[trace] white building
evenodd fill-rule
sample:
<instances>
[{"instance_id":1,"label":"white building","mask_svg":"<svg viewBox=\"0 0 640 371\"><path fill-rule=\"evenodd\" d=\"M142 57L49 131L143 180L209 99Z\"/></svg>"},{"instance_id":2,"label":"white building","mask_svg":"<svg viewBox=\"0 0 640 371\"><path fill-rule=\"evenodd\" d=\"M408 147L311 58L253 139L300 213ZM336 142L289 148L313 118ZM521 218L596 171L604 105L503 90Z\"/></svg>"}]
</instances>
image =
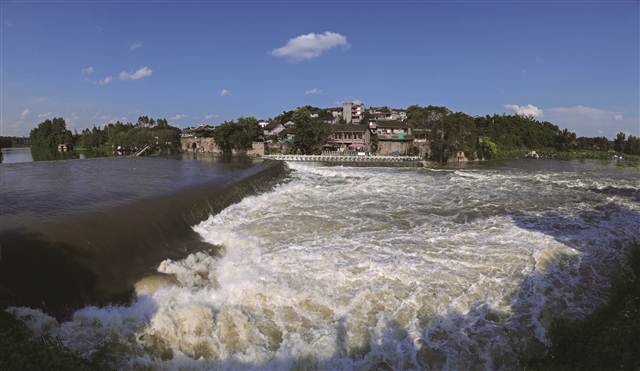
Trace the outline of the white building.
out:
<instances>
[{"instance_id":1,"label":"white building","mask_svg":"<svg viewBox=\"0 0 640 371\"><path fill-rule=\"evenodd\" d=\"M365 111L364 105L354 102L345 102L343 105L342 118L348 123L359 124L362 117Z\"/></svg>"}]
</instances>

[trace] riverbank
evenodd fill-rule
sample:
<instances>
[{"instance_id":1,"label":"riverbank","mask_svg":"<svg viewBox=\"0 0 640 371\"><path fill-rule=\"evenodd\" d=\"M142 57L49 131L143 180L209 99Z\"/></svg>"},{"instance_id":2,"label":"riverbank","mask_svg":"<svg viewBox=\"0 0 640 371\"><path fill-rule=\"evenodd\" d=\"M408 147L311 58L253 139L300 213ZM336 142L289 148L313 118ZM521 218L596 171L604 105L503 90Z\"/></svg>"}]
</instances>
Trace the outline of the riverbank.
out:
<instances>
[{"instance_id":1,"label":"riverbank","mask_svg":"<svg viewBox=\"0 0 640 371\"><path fill-rule=\"evenodd\" d=\"M582 320L570 321L559 321L552 327L550 336L552 345L545 358L532 361L530 367L536 370L588 370L592 369L603 370L607 369L628 370L636 370L640 368L640 302L640 245L636 245L630 251L627 270L623 271L617 282L612 285L609 302L592 314Z\"/></svg>"},{"instance_id":2,"label":"riverbank","mask_svg":"<svg viewBox=\"0 0 640 371\"><path fill-rule=\"evenodd\" d=\"M535 149L536 153L543 159L570 160L588 159L601 160L612 160L615 153L617 152L611 151L605 151L585 150L579 149L568 151L558 151L552 148L542 148L540 149ZM495 159L502 160L509 160L526 158L527 155L531 150L524 148L515 148L511 149L500 149ZM625 160L632 161L636 161L640 162L640 155L625 154L621 154Z\"/></svg>"}]
</instances>

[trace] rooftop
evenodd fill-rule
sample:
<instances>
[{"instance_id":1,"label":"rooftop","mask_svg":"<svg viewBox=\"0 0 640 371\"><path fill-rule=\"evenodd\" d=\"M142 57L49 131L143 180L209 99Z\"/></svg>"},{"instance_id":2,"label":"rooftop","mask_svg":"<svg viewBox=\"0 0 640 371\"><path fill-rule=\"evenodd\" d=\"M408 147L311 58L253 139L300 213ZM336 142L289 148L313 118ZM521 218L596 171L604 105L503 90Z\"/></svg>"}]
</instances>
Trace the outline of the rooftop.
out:
<instances>
[{"instance_id":1,"label":"rooftop","mask_svg":"<svg viewBox=\"0 0 640 371\"><path fill-rule=\"evenodd\" d=\"M409 128L409 125L401 121L395 120L380 120L382 121L377 121L376 124L378 128Z\"/></svg>"},{"instance_id":2,"label":"rooftop","mask_svg":"<svg viewBox=\"0 0 640 371\"><path fill-rule=\"evenodd\" d=\"M367 130L366 126L350 124L338 124L333 126L334 133L335 132L363 132Z\"/></svg>"}]
</instances>

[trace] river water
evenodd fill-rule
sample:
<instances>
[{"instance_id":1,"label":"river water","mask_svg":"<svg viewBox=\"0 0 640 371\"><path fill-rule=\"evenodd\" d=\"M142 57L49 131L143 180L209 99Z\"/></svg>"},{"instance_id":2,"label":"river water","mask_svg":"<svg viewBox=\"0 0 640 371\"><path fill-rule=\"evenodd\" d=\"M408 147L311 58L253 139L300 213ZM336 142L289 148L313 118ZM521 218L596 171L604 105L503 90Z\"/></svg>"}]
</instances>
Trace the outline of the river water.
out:
<instances>
[{"instance_id":1,"label":"river water","mask_svg":"<svg viewBox=\"0 0 640 371\"><path fill-rule=\"evenodd\" d=\"M540 355L548 344L547 330L554 319L583 317L604 302L611 278L624 266L625 248L640 241L640 169L607 162L519 161L455 169L432 169L330 166L289 162L290 171L265 190L257 191L193 224L191 230L212 249L200 248L185 252L182 257L164 259L136 282L136 293L130 301L118 305L86 306L61 319L26 306L10 308L37 334L47 333L59 337L66 346L88 357L109 353L111 366L127 369L145 366L157 369L263 368L268 369L515 369L531 356Z\"/></svg>"}]
</instances>

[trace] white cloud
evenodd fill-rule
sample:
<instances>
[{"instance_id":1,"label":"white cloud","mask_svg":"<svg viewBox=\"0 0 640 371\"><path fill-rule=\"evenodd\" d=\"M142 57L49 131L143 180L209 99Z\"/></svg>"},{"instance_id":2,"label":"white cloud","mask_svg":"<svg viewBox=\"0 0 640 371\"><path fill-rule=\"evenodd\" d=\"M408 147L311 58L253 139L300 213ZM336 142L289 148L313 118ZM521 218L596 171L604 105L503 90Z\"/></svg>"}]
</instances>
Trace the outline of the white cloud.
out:
<instances>
[{"instance_id":1,"label":"white cloud","mask_svg":"<svg viewBox=\"0 0 640 371\"><path fill-rule=\"evenodd\" d=\"M534 117L538 118L543 116L543 110L540 108L531 104L525 105L520 106L515 104L504 104L504 108L513 112L518 115L523 116L527 116Z\"/></svg>"},{"instance_id":2,"label":"white cloud","mask_svg":"<svg viewBox=\"0 0 640 371\"><path fill-rule=\"evenodd\" d=\"M122 80L128 81L141 79L145 77L151 76L153 71L149 68L149 67L145 66L141 68L132 73L129 73L125 71L122 71L119 75L119 79Z\"/></svg>"},{"instance_id":3,"label":"white cloud","mask_svg":"<svg viewBox=\"0 0 640 371\"><path fill-rule=\"evenodd\" d=\"M231 91L230 91L226 89L222 89L220 92L220 96L224 97L225 96L232 96Z\"/></svg>"},{"instance_id":4,"label":"white cloud","mask_svg":"<svg viewBox=\"0 0 640 371\"><path fill-rule=\"evenodd\" d=\"M169 116L169 120L175 120L173 121L181 120L189 117L185 114L177 114L177 115L170 117Z\"/></svg>"},{"instance_id":5,"label":"white cloud","mask_svg":"<svg viewBox=\"0 0 640 371\"><path fill-rule=\"evenodd\" d=\"M619 121L623 119L623 114L619 112L614 112L592 107L577 105L578 106L564 107L556 107L549 109L549 111L558 114L570 115L577 116L581 116L586 118L601 119L611 119Z\"/></svg>"},{"instance_id":6,"label":"white cloud","mask_svg":"<svg viewBox=\"0 0 640 371\"><path fill-rule=\"evenodd\" d=\"M272 50L272 55L286 58L291 62L298 62L319 57L324 52L328 50L339 46L348 47L349 45L346 37L338 33L329 32L323 33L311 33L298 36L289 40L284 46Z\"/></svg>"},{"instance_id":7,"label":"white cloud","mask_svg":"<svg viewBox=\"0 0 640 371\"><path fill-rule=\"evenodd\" d=\"M131 51L141 48L143 46L142 43L141 43L138 42L134 43L130 45L130 49Z\"/></svg>"},{"instance_id":8,"label":"white cloud","mask_svg":"<svg viewBox=\"0 0 640 371\"><path fill-rule=\"evenodd\" d=\"M209 114L203 117L208 120L209 120L213 119L218 118L221 116L217 114Z\"/></svg>"},{"instance_id":9,"label":"white cloud","mask_svg":"<svg viewBox=\"0 0 640 371\"><path fill-rule=\"evenodd\" d=\"M30 114L30 110L27 108L26 108L21 112L20 117L22 119L23 119L27 118Z\"/></svg>"},{"instance_id":10,"label":"white cloud","mask_svg":"<svg viewBox=\"0 0 640 371\"><path fill-rule=\"evenodd\" d=\"M38 118L48 118L52 116L52 113L50 112L46 112L48 113L42 113L37 115Z\"/></svg>"},{"instance_id":11,"label":"white cloud","mask_svg":"<svg viewBox=\"0 0 640 371\"><path fill-rule=\"evenodd\" d=\"M81 74L84 76L91 76L94 72L94 68L92 66L88 66L88 67L81 69Z\"/></svg>"},{"instance_id":12,"label":"white cloud","mask_svg":"<svg viewBox=\"0 0 640 371\"><path fill-rule=\"evenodd\" d=\"M105 85L106 85L112 82L112 76L106 76L105 78L98 81L98 84L102 86Z\"/></svg>"},{"instance_id":13,"label":"white cloud","mask_svg":"<svg viewBox=\"0 0 640 371\"><path fill-rule=\"evenodd\" d=\"M315 88L307 90L306 90L304 94L307 95L317 95L322 94L323 91L320 89Z\"/></svg>"},{"instance_id":14,"label":"white cloud","mask_svg":"<svg viewBox=\"0 0 640 371\"><path fill-rule=\"evenodd\" d=\"M623 113L592 107L580 105L575 106L561 107L555 107L547 109L548 115L548 119L552 122L562 127L566 127L571 130L576 132L579 136L595 136L604 135L611 138L618 132L624 132L636 135L640 134L640 123L637 118L625 118Z\"/></svg>"}]
</instances>

